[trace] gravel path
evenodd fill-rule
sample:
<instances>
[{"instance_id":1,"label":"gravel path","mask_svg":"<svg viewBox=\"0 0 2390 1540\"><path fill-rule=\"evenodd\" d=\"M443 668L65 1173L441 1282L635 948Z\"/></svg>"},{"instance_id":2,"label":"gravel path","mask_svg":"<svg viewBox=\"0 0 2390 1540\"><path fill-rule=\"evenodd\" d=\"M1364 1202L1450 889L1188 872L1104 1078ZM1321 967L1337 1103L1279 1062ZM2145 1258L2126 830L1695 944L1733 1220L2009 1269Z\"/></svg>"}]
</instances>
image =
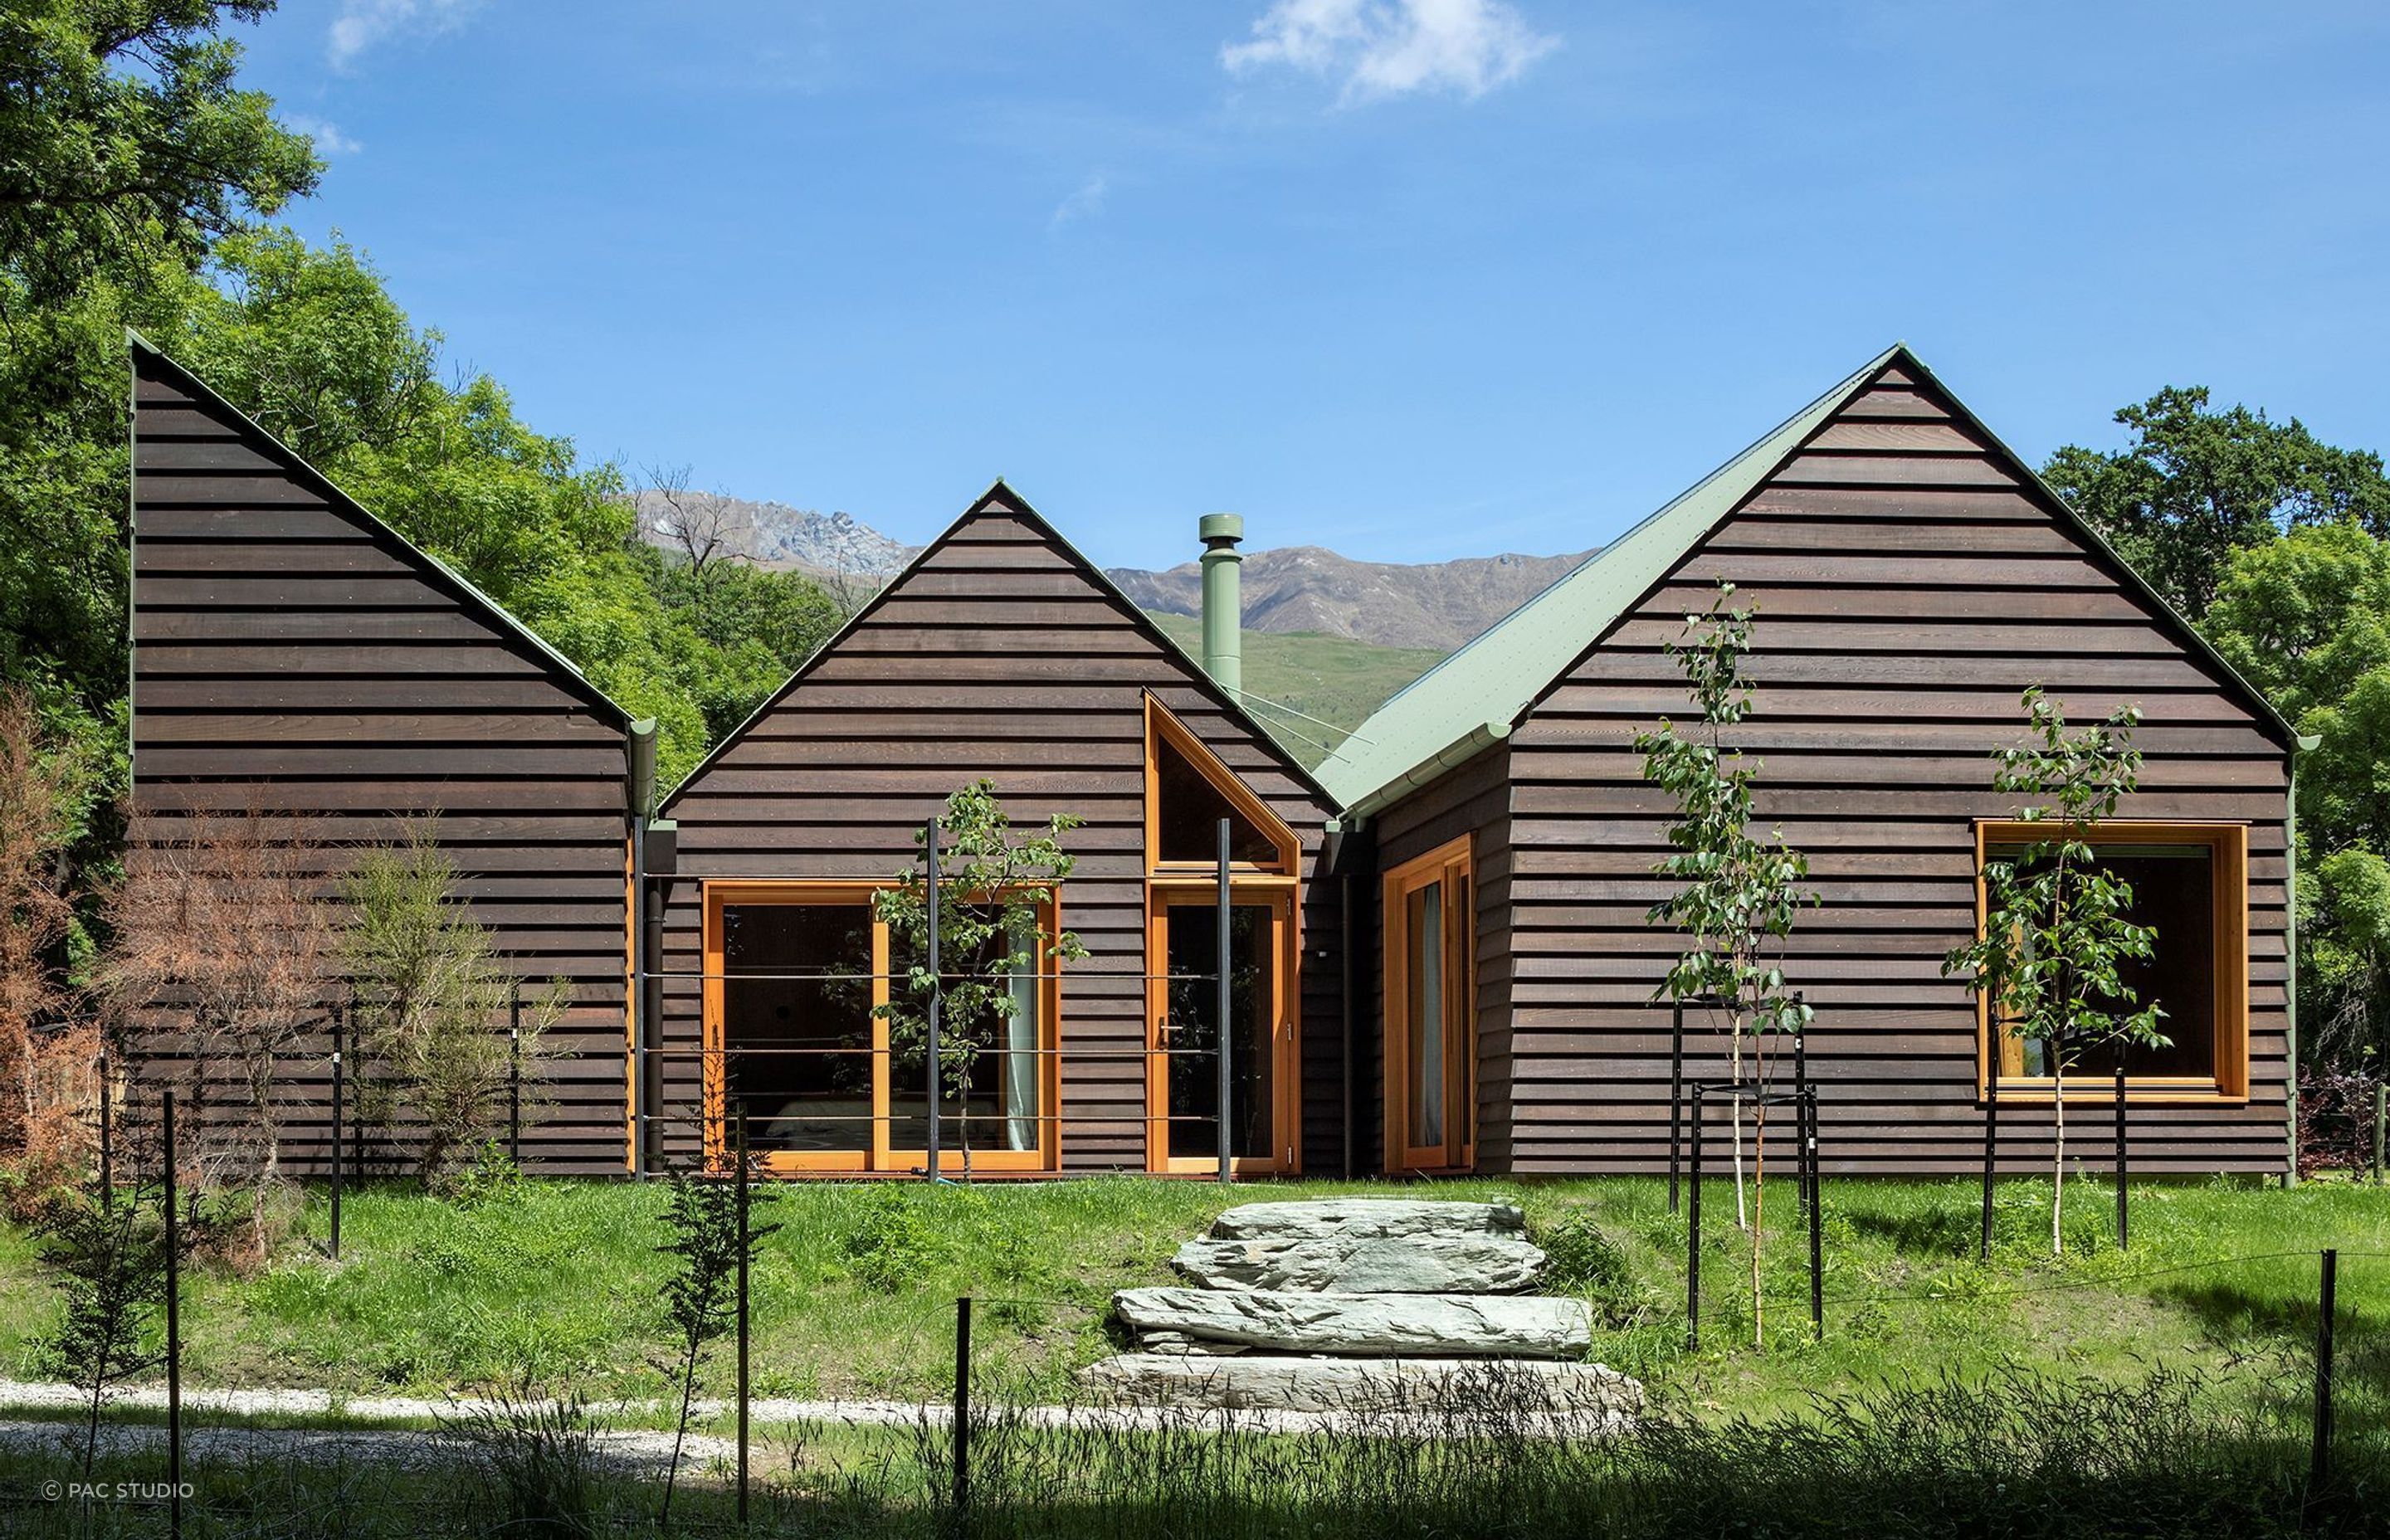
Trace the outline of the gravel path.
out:
<instances>
[{"instance_id":1,"label":"gravel path","mask_svg":"<svg viewBox=\"0 0 2390 1540\"><path fill-rule=\"evenodd\" d=\"M315 1440L336 1448L344 1440L380 1445L393 1440L437 1446L450 1442L425 1427L373 1429L370 1424L425 1424L503 1410L504 1402L482 1397L419 1398L337 1396L328 1390L186 1389L182 1396L185 1413L227 1418L264 1418L297 1426L186 1429L186 1440L234 1434ZM1329 1431L1356 1425L1356 1413L1264 1410L1210 1411L1130 1405L1032 1405L1005 1408L1002 1415L1034 1427L1071 1427L1131 1430L1188 1427L1196 1423L1223 1431L1289 1432ZM750 1427L758 1430L807 1426L944 1428L953 1422L950 1403L759 1399L750 1402ZM0 1419L12 1412L72 1410L88 1405L87 1392L65 1383L0 1380ZM610 1418L653 1419L675 1410L662 1401L586 1402L583 1409L601 1424ZM163 1386L150 1385L112 1391L103 1419L124 1409L162 1412L167 1403ZM629 1451L661 1440L658 1459L669 1452L670 1431L618 1429L598 1436ZM55 1434L58 1421L0 1420L0 1439L12 1440L29 1429ZM693 1403L692 1419L700 1422L731 1414L733 1404L716 1399ZM730 1440L692 1433L688 1448L736 1454ZM1396 1432L1384 1414L1369 1414L1363 1430ZM111 1430L129 1436L151 1436L160 1431L135 1423ZM325 1418L332 1426L309 1428L308 1418ZM555 1402L531 1404L552 1410Z\"/></svg>"}]
</instances>

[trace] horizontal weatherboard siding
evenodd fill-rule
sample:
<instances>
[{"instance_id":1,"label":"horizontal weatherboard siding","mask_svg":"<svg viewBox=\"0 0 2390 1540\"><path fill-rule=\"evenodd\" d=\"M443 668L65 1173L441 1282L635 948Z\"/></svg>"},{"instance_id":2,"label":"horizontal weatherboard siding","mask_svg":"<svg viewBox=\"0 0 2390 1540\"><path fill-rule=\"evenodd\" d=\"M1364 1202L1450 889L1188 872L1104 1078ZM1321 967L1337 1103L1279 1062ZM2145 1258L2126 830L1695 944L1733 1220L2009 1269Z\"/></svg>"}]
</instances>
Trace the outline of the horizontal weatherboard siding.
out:
<instances>
[{"instance_id":1,"label":"horizontal weatherboard siding","mask_svg":"<svg viewBox=\"0 0 2390 1540\"><path fill-rule=\"evenodd\" d=\"M2081 722L2129 702L2143 710L2141 788L2118 816L2248 825L2250 1094L2245 1102L2129 1106L2133 1161L2147 1172L2278 1171L2284 1165L2288 1036L2286 745L2246 696L1924 378L1895 365L1850 401L1612 625L1526 712L1502 751L1502 806L1507 880L1484 885L1507 971L1498 1003L1483 999L1481 1072L1510 1123L1499 1168L1523 1173L1665 1169L1670 1012L1652 999L1682 941L1643 918L1677 885L1655 875L1674 802L1642 779L1636 733L1692 711L1667 646L1727 580L1754 614L1754 714L1723 738L1762 761L1756 814L1809 855L1821 906L1801 914L1785 966L1818 1014L1808 1050L1821 1090L1821 1154L1830 1172L1931 1173L1974 1169L1983 1155L1976 1007L1941 962L1974 930L1974 820L2012 816L2015 801L1993 791L1991 753L2022 736L2021 690L2039 682ZM2003 1158L2020 1171L2048 1162L2052 1124L2047 1105L2002 1110ZM2110 1160L2111 1117L2101 1104L2070 1119L2069 1149L2088 1162ZM1695 1029L1691 1073L1722 1072L1722 1038ZM1386 813L1389 832L1412 804L1440 805L1465 768Z\"/></svg>"},{"instance_id":2,"label":"horizontal weatherboard siding","mask_svg":"<svg viewBox=\"0 0 2390 1540\"><path fill-rule=\"evenodd\" d=\"M295 456L153 352L135 349L133 852L182 838L194 810L299 814L327 851L319 892L331 902L356 847L397 839L409 817L438 815L443 849L459 871L457 888L510 967L537 989L549 978L569 982L572 998L555 1042L564 1050L531 1097L522 1151L526 1164L550 1172L615 1173L623 1165L627 791L626 725L619 710L464 585L348 503ZM328 1151L327 1040L284 1072L295 1100L286 1128L289 1159L298 1171L319 1169ZM181 1075L184 1045L168 1018L155 1017L143 1046L157 1072Z\"/></svg>"},{"instance_id":3,"label":"horizontal weatherboard siding","mask_svg":"<svg viewBox=\"0 0 2390 1540\"><path fill-rule=\"evenodd\" d=\"M1065 1173L1146 1169L1145 701L1150 693L1296 832L1301 841L1303 1165L1331 1173L1343 1165L1342 932L1336 879L1320 868L1328 801L1244 715L1227 709L1197 665L1156 632L1035 515L1000 488L978 504L670 800L663 815L678 823L677 868L666 890L663 1000L668 1145L676 1160L696 1152L700 1098L701 883L710 879L893 879L917 859L916 834L956 788L988 777L1017 827L1068 814L1085 821L1060 838L1077 866L1060 892L1061 919L1091 954L1064 967L1060 1001L1060 1164Z\"/></svg>"}]
</instances>

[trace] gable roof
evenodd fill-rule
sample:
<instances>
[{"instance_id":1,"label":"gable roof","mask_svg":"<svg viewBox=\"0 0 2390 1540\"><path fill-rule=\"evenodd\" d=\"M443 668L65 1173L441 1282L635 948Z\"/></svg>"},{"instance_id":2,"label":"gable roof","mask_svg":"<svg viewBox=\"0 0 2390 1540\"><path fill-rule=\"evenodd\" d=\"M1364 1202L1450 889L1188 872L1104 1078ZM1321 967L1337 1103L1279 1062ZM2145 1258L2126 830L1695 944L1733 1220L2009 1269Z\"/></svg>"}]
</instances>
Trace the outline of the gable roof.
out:
<instances>
[{"instance_id":1,"label":"gable roof","mask_svg":"<svg viewBox=\"0 0 2390 1540\"><path fill-rule=\"evenodd\" d=\"M1913 372L2016 473L2026 494L2037 497L2099 552L2190 648L2219 672L2287 749L2297 738L2288 722L2070 506L1951 392L1903 342L1895 344L1390 699L1321 765L1319 775L1350 815L1366 816L1505 737L1580 657L1878 376L1895 366Z\"/></svg>"},{"instance_id":2,"label":"gable roof","mask_svg":"<svg viewBox=\"0 0 2390 1540\"><path fill-rule=\"evenodd\" d=\"M999 477L952 522L924 546L833 635L817 646L798 668L734 729L714 745L660 803L660 814L671 806L767 717L935 556L974 521L995 514L1018 520L1052 544L1099 597L1111 604L1140 636L1187 665L1189 682L1233 721L1250 729L1290 775L1332 812L1337 802L1319 778L1305 769L1269 728L1231 694L1220 688L1197 659L1165 633L1098 567L1049 521Z\"/></svg>"},{"instance_id":3,"label":"gable roof","mask_svg":"<svg viewBox=\"0 0 2390 1540\"><path fill-rule=\"evenodd\" d=\"M125 334L132 353L159 366L173 384L230 417L241 429L262 442L289 470L324 497L335 515L356 522L368 533L392 541L410 560L419 564L418 574L528 645L559 670L568 687L628 732L635 720L631 713L588 679L578 665L436 555L421 547L363 506L300 455L141 334L128 327ZM139 430L137 397L131 422L136 442ZM137 455L133 474L138 480Z\"/></svg>"}]
</instances>

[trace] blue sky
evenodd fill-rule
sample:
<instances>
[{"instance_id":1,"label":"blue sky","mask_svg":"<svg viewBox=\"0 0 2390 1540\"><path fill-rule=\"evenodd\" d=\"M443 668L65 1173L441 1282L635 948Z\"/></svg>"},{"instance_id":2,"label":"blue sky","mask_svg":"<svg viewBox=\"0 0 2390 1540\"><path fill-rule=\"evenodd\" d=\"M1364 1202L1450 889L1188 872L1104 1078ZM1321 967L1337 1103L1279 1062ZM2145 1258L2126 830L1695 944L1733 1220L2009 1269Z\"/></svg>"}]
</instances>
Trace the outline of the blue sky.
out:
<instances>
[{"instance_id":1,"label":"blue sky","mask_svg":"<svg viewBox=\"0 0 2390 1540\"><path fill-rule=\"evenodd\" d=\"M2345 443L2390 449L2390 7L2350 4L1562 4L1548 0L1237 0L1151 6L1063 0L525 5L489 0L293 0L243 39L248 78L318 135L330 172L290 222L315 237L338 229L370 253L418 322L444 331L454 361L496 374L535 425L634 466L687 465L696 485L852 513L902 539L925 540L1001 473L1103 563L1164 565L1190 556L1198 512L1243 512L1253 547L1314 542L1377 560L1577 549L1605 541L1894 340L1905 338L2021 452L2116 439L2109 415L2165 383L2204 383Z\"/></svg>"}]
</instances>

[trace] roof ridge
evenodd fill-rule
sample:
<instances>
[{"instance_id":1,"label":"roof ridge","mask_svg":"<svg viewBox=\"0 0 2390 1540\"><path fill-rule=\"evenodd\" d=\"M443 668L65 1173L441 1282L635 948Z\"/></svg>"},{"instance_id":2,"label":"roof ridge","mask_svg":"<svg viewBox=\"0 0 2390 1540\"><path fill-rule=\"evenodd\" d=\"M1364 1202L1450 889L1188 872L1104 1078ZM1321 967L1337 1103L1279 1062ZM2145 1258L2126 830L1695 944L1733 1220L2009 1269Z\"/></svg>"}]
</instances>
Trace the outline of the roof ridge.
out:
<instances>
[{"instance_id":1,"label":"roof ridge","mask_svg":"<svg viewBox=\"0 0 2390 1540\"><path fill-rule=\"evenodd\" d=\"M1868 380L1910 353L1896 342L1757 438L1407 686L1374 712L1320 768L1321 778L1350 812L1364 815L1472 736L1499 737L1543 693L1641 592ZM1374 739L1349 758L1343 751L1365 735ZM1660 541L1681 526L1684 538Z\"/></svg>"}]
</instances>

